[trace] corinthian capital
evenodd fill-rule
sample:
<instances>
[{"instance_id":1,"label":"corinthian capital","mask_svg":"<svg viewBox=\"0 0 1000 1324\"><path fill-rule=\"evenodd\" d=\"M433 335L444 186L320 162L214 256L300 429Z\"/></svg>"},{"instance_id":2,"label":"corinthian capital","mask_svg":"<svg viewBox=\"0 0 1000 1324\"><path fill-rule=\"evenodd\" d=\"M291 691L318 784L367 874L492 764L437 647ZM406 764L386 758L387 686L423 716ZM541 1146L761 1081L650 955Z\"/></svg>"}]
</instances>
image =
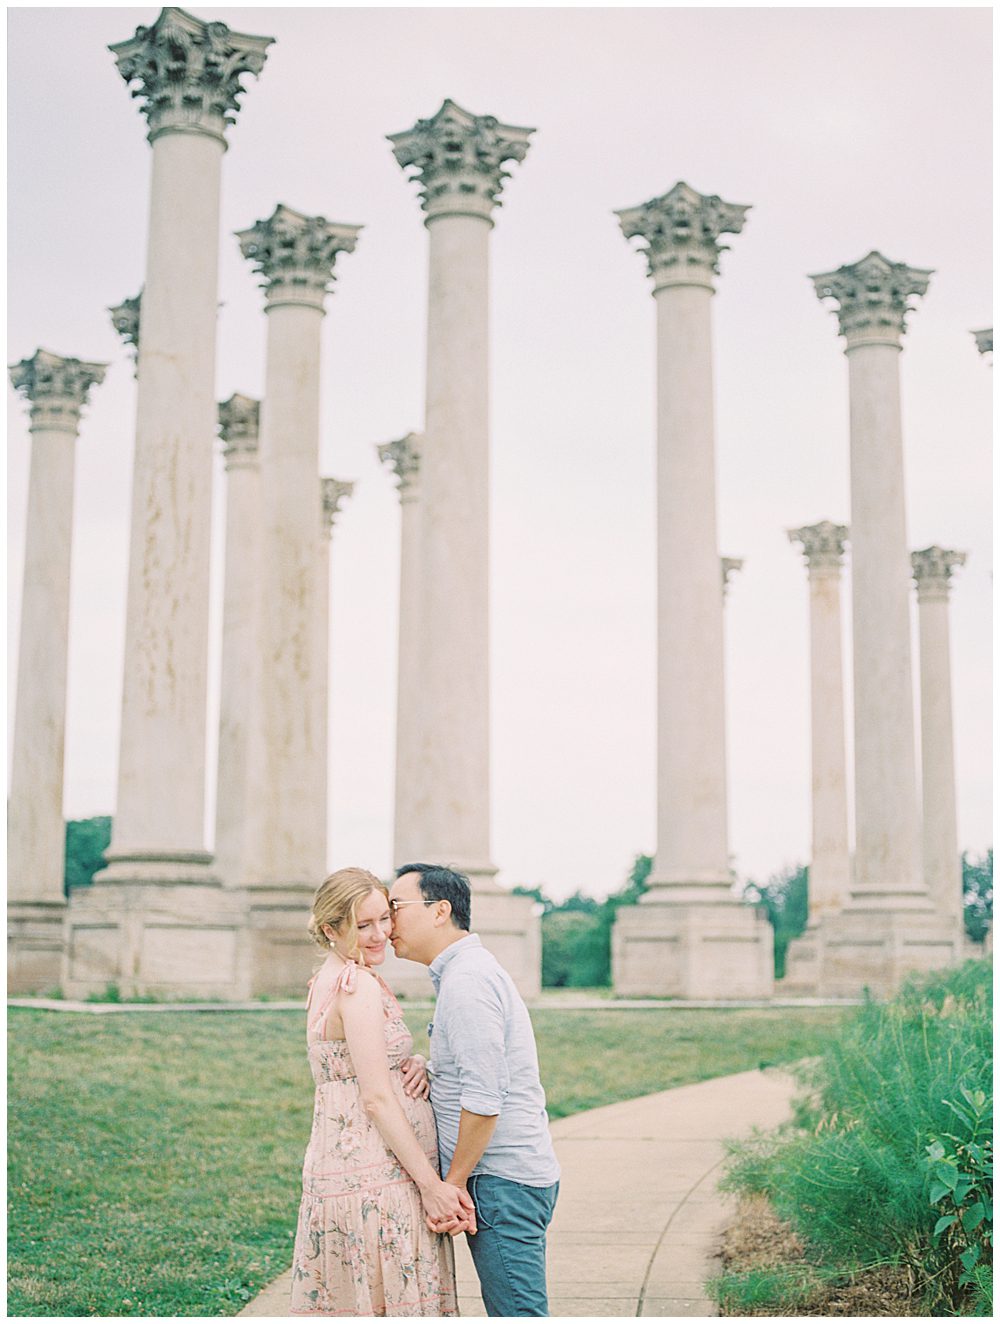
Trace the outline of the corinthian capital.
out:
<instances>
[{"instance_id":1,"label":"corinthian capital","mask_svg":"<svg viewBox=\"0 0 1000 1324\"><path fill-rule=\"evenodd\" d=\"M149 141L167 132L203 133L225 143L225 127L235 122L239 98L244 92L239 80L244 73L260 74L266 59L266 50L275 39L232 32L224 22L205 22L177 7L165 7L151 27L138 26L134 37L110 46L125 84L134 84L130 95L140 99L149 124Z\"/></svg>"},{"instance_id":2,"label":"corinthian capital","mask_svg":"<svg viewBox=\"0 0 1000 1324\"><path fill-rule=\"evenodd\" d=\"M227 469L254 467L257 461L259 444L259 401L235 392L229 399L219 404L218 409L219 432L223 443L223 453Z\"/></svg>"},{"instance_id":3,"label":"corinthian capital","mask_svg":"<svg viewBox=\"0 0 1000 1324\"><path fill-rule=\"evenodd\" d=\"M744 563L744 558L720 557L722 581L722 590L724 599L728 594L731 577L735 574L742 570Z\"/></svg>"},{"instance_id":4,"label":"corinthian capital","mask_svg":"<svg viewBox=\"0 0 1000 1324\"><path fill-rule=\"evenodd\" d=\"M981 355L992 354L993 350L993 327L971 332L974 337L977 348Z\"/></svg>"},{"instance_id":5,"label":"corinthian capital","mask_svg":"<svg viewBox=\"0 0 1000 1324\"><path fill-rule=\"evenodd\" d=\"M65 431L76 435L79 429L81 411L91 387L102 382L108 365L81 361L74 358L63 358L40 348L33 357L10 366L10 378L14 387L30 401L30 431Z\"/></svg>"},{"instance_id":6,"label":"corinthian capital","mask_svg":"<svg viewBox=\"0 0 1000 1324\"><path fill-rule=\"evenodd\" d=\"M912 268L902 263L893 263L875 250L856 263L842 267L833 272L811 276L818 297L837 299L840 332L847 340L846 351L865 344L886 344L901 348L907 314L912 311L911 296L925 294L933 270Z\"/></svg>"},{"instance_id":7,"label":"corinthian capital","mask_svg":"<svg viewBox=\"0 0 1000 1324\"><path fill-rule=\"evenodd\" d=\"M839 570L843 562L845 545L849 535L848 527L826 520L813 525L787 530L790 541L801 545L810 574L815 570L834 569Z\"/></svg>"},{"instance_id":8,"label":"corinthian capital","mask_svg":"<svg viewBox=\"0 0 1000 1324\"><path fill-rule=\"evenodd\" d=\"M401 501L414 491L418 482L420 459L420 449L423 439L421 434L411 432L399 439L378 445L377 450L380 461L392 470L396 476Z\"/></svg>"},{"instance_id":9,"label":"corinthian capital","mask_svg":"<svg viewBox=\"0 0 1000 1324\"><path fill-rule=\"evenodd\" d=\"M321 489L321 507L322 529L329 538L343 501L351 496L355 485L353 481L344 481L333 478L325 477L320 479Z\"/></svg>"},{"instance_id":10,"label":"corinthian capital","mask_svg":"<svg viewBox=\"0 0 1000 1324\"><path fill-rule=\"evenodd\" d=\"M954 570L964 565L967 558L966 553L934 546L911 553L912 578L916 581L918 601L922 601L947 599L950 579Z\"/></svg>"},{"instance_id":11,"label":"corinthian capital","mask_svg":"<svg viewBox=\"0 0 1000 1324\"><path fill-rule=\"evenodd\" d=\"M722 233L738 234L742 231L749 205L727 203L716 195L702 195L681 180L667 193L637 207L616 211L625 237L645 240L646 247L640 249L646 256L655 291L668 286L693 284L714 288L713 276L719 272L719 255L729 247L718 242Z\"/></svg>"},{"instance_id":12,"label":"corinthian capital","mask_svg":"<svg viewBox=\"0 0 1000 1324\"><path fill-rule=\"evenodd\" d=\"M322 309L326 295L332 287L336 259L339 253L353 253L362 227L329 222L323 216L307 216L279 203L271 217L237 234L242 252L262 277L262 287L265 291L265 310L285 303Z\"/></svg>"},{"instance_id":13,"label":"corinthian capital","mask_svg":"<svg viewBox=\"0 0 1000 1324\"><path fill-rule=\"evenodd\" d=\"M527 153L532 128L501 124L495 117L472 115L447 98L433 118L419 120L410 130L388 135L396 160L404 170L414 167L411 178L420 184L421 204L429 221L437 216L449 214L473 215L490 220L508 173L501 168L506 161L522 162Z\"/></svg>"},{"instance_id":14,"label":"corinthian capital","mask_svg":"<svg viewBox=\"0 0 1000 1324\"><path fill-rule=\"evenodd\" d=\"M139 344L141 307L141 294L125 299L121 304L109 308L113 327L127 347L133 350L133 361L137 360Z\"/></svg>"}]
</instances>

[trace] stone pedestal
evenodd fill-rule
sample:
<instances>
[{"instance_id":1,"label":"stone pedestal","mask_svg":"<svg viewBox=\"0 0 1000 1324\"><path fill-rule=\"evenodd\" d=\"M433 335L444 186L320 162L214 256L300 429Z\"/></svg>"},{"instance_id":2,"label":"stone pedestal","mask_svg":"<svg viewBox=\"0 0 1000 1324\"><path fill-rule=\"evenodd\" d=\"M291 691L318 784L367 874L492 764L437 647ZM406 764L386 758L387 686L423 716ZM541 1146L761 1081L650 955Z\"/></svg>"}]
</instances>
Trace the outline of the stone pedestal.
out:
<instances>
[{"instance_id":1,"label":"stone pedestal","mask_svg":"<svg viewBox=\"0 0 1000 1324\"><path fill-rule=\"evenodd\" d=\"M242 251L262 277L268 323L266 387L261 413L260 462L262 532L259 634L260 660L260 701L255 715L259 732L253 741L255 802L258 806L249 870L255 885L317 888L326 873L327 770L325 640L321 651L321 633L327 622L317 545L321 325L337 255L354 251L360 227L333 224L279 205L271 216L238 235Z\"/></svg>"},{"instance_id":2,"label":"stone pedestal","mask_svg":"<svg viewBox=\"0 0 1000 1324\"><path fill-rule=\"evenodd\" d=\"M487 947L507 945L511 926L524 912L493 880L497 870L491 856L489 796L489 237L506 174L504 163L524 161L533 129L499 123L493 116L475 116L447 99L435 116L389 138L397 161L419 185L429 239L429 273L426 413L420 464L418 587L420 630L417 642L422 714L412 747L420 772L408 801L413 827L411 846L418 861L446 864L470 876L475 926ZM493 929L486 929L475 916L481 899L489 897ZM527 951L533 939L528 928L521 937ZM448 639L460 639L460 647L442 646Z\"/></svg>"},{"instance_id":3,"label":"stone pedestal","mask_svg":"<svg viewBox=\"0 0 1000 1324\"><path fill-rule=\"evenodd\" d=\"M875 251L856 264L813 278L818 296L837 299L841 335L845 336L850 382L852 598L853 611L856 847L850 896L843 910L824 926L823 992L858 994L863 986L890 992L906 969L948 964L959 958L959 930L945 926L932 905L923 877L916 778L909 606L909 558L906 535L899 370L899 356L911 296L925 293L931 272L891 262Z\"/></svg>"},{"instance_id":4,"label":"stone pedestal","mask_svg":"<svg viewBox=\"0 0 1000 1324\"><path fill-rule=\"evenodd\" d=\"M658 719L657 849L648 890L636 910L622 909L617 916L613 948L613 977L616 990L683 997L769 996L773 983L770 940L753 911L733 897L727 830L723 614L716 518L711 304L723 233L740 233L748 208L700 194L681 181L665 195L618 214L626 238L643 238L657 307Z\"/></svg>"},{"instance_id":5,"label":"stone pedestal","mask_svg":"<svg viewBox=\"0 0 1000 1324\"><path fill-rule=\"evenodd\" d=\"M790 943L786 953L785 975L779 986L783 995L815 995L821 983L822 944L818 931L825 917L840 910L848 898L850 883L850 863L840 593L841 567L848 528L824 520L818 524L788 531L790 540L802 546L808 569L810 596L810 659L812 843L809 873L808 925L805 934Z\"/></svg>"},{"instance_id":6,"label":"stone pedestal","mask_svg":"<svg viewBox=\"0 0 1000 1324\"><path fill-rule=\"evenodd\" d=\"M75 453L81 410L93 385L103 381L106 365L64 358L39 349L32 358L11 366L11 382L30 402L31 453L12 766L8 812L8 990L12 993L45 992L58 986L63 943L65 848L63 797Z\"/></svg>"},{"instance_id":7,"label":"stone pedestal","mask_svg":"<svg viewBox=\"0 0 1000 1324\"><path fill-rule=\"evenodd\" d=\"M614 990L618 996L690 999L755 999L769 996L773 985L773 930L763 913L738 904L671 904L662 902L619 909L612 936L612 961Z\"/></svg>"},{"instance_id":8,"label":"stone pedestal","mask_svg":"<svg viewBox=\"0 0 1000 1324\"><path fill-rule=\"evenodd\" d=\"M227 477L219 743L215 843L215 871L226 887L236 887L251 882L248 831L259 806L252 801L249 771L253 718L260 703L258 617L261 564L261 503L259 457L259 401L236 393L218 406L219 424Z\"/></svg>"},{"instance_id":9,"label":"stone pedestal","mask_svg":"<svg viewBox=\"0 0 1000 1324\"><path fill-rule=\"evenodd\" d=\"M948 604L950 578L955 568L965 565L966 554L934 546L912 553L911 563L917 590L919 625L921 738L924 877L933 903L950 923L957 923L964 938L964 907L961 856L958 843Z\"/></svg>"}]
</instances>

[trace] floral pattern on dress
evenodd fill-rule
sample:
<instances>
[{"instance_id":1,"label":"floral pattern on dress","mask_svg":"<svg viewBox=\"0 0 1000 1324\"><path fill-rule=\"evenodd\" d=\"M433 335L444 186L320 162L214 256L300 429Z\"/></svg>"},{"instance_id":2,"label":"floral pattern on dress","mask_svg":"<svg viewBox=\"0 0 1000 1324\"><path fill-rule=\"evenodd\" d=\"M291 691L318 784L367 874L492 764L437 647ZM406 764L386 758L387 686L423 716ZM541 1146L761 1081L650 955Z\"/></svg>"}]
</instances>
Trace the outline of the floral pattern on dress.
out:
<instances>
[{"instance_id":1,"label":"floral pattern on dress","mask_svg":"<svg viewBox=\"0 0 1000 1324\"><path fill-rule=\"evenodd\" d=\"M346 1041L318 1039L308 1045L308 1056L316 1088L312 1130L303 1166L303 1185L293 1261L290 1315L446 1317L457 1315L453 1246L450 1236L439 1236L427 1230L418 1188L406 1173L363 1108L359 1085ZM437 1137L430 1101L410 1098L403 1091L400 1065L412 1052L412 1041L397 1001L380 978L386 1047L394 1092L427 1157L438 1171Z\"/></svg>"}]
</instances>

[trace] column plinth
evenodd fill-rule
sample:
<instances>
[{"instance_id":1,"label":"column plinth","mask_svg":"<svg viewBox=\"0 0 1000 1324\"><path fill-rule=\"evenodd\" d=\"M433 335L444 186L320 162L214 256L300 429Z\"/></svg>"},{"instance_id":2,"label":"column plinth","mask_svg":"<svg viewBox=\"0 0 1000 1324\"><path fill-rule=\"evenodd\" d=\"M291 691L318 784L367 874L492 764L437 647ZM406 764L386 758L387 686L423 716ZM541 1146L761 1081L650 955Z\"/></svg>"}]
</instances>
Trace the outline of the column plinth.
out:
<instances>
[{"instance_id":1,"label":"column plinth","mask_svg":"<svg viewBox=\"0 0 1000 1324\"><path fill-rule=\"evenodd\" d=\"M33 357L10 367L11 384L30 401L31 453L12 766L8 814L8 990L13 993L49 991L59 984L63 949L65 846L63 794L75 453L81 410L92 387L102 382L107 365L63 358L40 348Z\"/></svg>"},{"instance_id":2,"label":"column plinth","mask_svg":"<svg viewBox=\"0 0 1000 1324\"><path fill-rule=\"evenodd\" d=\"M215 375L221 161L246 74L260 74L271 38L232 32L224 23L203 21L182 10L167 6L152 25L109 49L148 122L152 169L146 272L142 296L118 793L107 867L72 908L79 911L79 941L71 934L65 988L80 997L115 982L125 994L192 990L209 966L215 990L240 996L234 923L206 927L203 914L221 883L208 869L205 790L212 452L216 426ZM180 889L176 903L167 900L170 889Z\"/></svg>"},{"instance_id":3,"label":"column plinth","mask_svg":"<svg viewBox=\"0 0 1000 1324\"><path fill-rule=\"evenodd\" d=\"M773 982L770 930L734 897L728 850L723 620L716 510L711 303L724 234L741 232L748 207L699 193L681 181L665 195L618 214L625 237L642 239L657 310L657 544L658 674L657 849L647 891L636 910L622 909L617 916L613 947L615 988L620 992L694 997L767 995Z\"/></svg>"},{"instance_id":4,"label":"column plinth","mask_svg":"<svg viewBox=\"0 0 1000 1324\"><path fill-rule=\"evenodd\" d=\"M958 842L948 603L952 572L966 563L966 554L934 546L912 553L911 564L917 592L919 629L920 693L924 877L932 902L951 923L957 923L964 932L964 907L961 860Z\"/></svg>"},{"instance_id":5,"label":"column plinth","mask_svg":"<svg viewBox=\"0 0 1000 1324\"><path fill-rule=\"evenodd\" d=\"M397 163L418 183L429 237L429 271L426 412L420 473L419 566L420 635L417 643L423 707L416 754L422 774L413 792L414 821L420 824L418 859L450 865L468 875L474 891L473 924L525 993L538 986L537 924L519 901L497 887L490 840L488 556L489 552L489 235L507 173L504 164L524 161L533 129L500 123L493 116L476 116L447 99L435 116L389 137ZM441 648L441 640L461 634L461 649Z\"/></svg>"},{"instance_id":6,"label":"column plinth","mask_svg":"<svg viewBox=\"0 0 1000 1324\"><path fill-rule=\"evenodd\" d=\"M850 858L841 607L841 574L848 527L825 521L789 531L789 540L801 546L808 570L809 596L811 752L811 852L808 888L808 923L806 933L788 945L782 991L815 994L821 983L822 944L817 931L827 916L837 913L847 901L850 885Z\"/></svg>"},{"instance_id":7,"label":"column plinth","mask_svg":"<svg viewBox=\"0 0 1000 1324\"><path fill-rule=\"evenodd\" d=\"M812 278L818 297L835 299L849 367L856 848L850 896L842 910L825 926L823 965L824 992L857 994L863 985L880 994L892 992L908 970L946 965L955 959L957 934L943 931L923 881L916 776L909 610L909 572L904 495L899 356L912 297L925 294L932 272L892 262L873 251L858 263Z\"/></svg>"},{"instance_id":8,"label":"column plinth","mask_svg":"<svg viewBox=\"0 0 1000 1324\"><path fill-rule=\"evenodd\" d=\"M263 542L260 578L260 696L253 776L259 810L250 866L254 887L287 893L288 925L305 923L299 911L326 873L327 767L326 690L325 672L327 615L326 576L319 555L321 504L318 488L321 325L338 255L353 252L361 227L337 224L279 205L271 216L238 235L242 251L262 278L268 324L265 394L261 412L260 467ZM308 947L302 947L303 969L308 965Z\"/></svg>"}]
</instances>

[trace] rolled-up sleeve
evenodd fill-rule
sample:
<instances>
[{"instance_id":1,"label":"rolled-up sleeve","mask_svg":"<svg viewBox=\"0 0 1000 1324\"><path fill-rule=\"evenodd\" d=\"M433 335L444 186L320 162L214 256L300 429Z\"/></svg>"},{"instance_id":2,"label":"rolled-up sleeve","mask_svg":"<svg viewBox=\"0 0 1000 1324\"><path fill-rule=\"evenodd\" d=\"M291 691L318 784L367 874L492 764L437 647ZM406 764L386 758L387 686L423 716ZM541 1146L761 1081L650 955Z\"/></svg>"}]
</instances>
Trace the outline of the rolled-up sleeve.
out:
<instances>
[{"instance_id":1,"label":"rolled-up sleeve","mask_svg":"<svg viewBox=\"0 0 1000 1324\"><path fill-rule=\"evenodd\" d=\"M459 1076L461 1108L477 1115L498 1116L509 1091L509 1075L506 1057L506 1007L500 988L493 987L492 981L471 975L459 977L454 988L449 988L449 1037Z\"/></svg>"}]
</instances>

